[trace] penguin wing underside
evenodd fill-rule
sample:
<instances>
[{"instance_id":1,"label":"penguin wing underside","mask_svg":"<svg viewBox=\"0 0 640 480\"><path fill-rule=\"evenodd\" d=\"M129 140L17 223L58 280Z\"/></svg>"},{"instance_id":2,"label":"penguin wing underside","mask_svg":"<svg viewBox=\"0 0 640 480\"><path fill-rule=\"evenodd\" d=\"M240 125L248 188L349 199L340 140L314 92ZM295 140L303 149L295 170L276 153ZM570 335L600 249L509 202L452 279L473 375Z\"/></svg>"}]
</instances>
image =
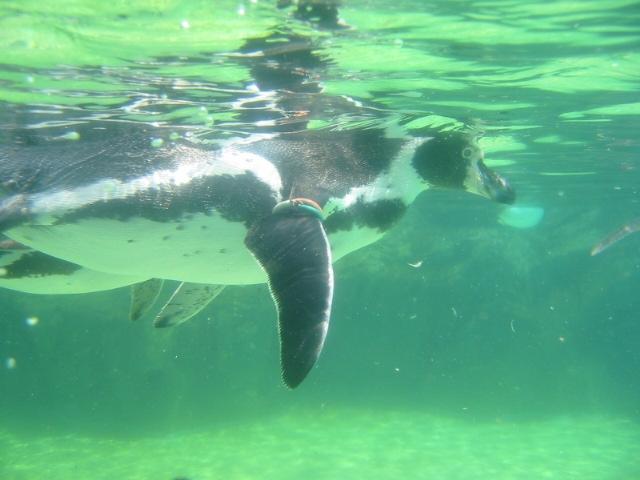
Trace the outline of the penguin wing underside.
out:
<instances>
[{"instance_id":1,"label":"penguin wing underside","mask_svg":"<svg viewBox=\"0 0 640 480\"><path fill-rule=\"evenodd\" d=\"M279 215L273 214L251 228L245 240L246 244L268 275L269 286L277 308L280 337L282 376L287 386L294 388L302 382L316 362L323 347L329 323L333 291L333 275L330 246L321 221L313 216Z\"/></svg>"}]
</instances>

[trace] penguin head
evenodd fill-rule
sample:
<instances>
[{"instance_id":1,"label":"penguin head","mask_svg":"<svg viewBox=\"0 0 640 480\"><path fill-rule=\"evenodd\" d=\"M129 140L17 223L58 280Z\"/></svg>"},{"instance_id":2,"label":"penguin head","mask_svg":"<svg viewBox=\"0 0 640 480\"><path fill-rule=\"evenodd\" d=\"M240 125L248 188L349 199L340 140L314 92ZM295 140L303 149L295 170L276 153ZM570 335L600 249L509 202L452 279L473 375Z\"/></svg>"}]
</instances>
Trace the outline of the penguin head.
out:
<instances>
[{"instance_id":1,"label":"penguin head","mask_svg":"<svg viewBox=\"0 0 640 480\"><path fill-rule=\"evenodd\" d=\"M515 192L505 179L485 165L483 159L483 153L474 137L464 132L447 132L428 139L416 148L412 162L414 167L421 177L429 186L461 190L480 195L500 203L511 204L515 202Z\"/></svg>"}]
</instances>

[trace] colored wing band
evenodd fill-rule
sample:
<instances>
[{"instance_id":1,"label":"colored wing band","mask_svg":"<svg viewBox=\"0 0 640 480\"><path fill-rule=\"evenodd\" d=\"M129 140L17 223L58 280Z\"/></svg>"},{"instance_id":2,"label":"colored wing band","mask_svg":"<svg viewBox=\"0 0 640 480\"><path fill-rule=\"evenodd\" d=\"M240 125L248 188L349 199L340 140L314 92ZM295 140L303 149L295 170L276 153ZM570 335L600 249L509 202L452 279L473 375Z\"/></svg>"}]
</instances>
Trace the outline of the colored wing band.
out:
<instances>
[{"instance_id":1,"label":"colored wing band","mask_svg":"<svg viewBox=\"0 0 640 480\"><path fill-rule=\"evenodd\" d=\"M273 209L273 214L282 215L309 216L317 217L322 222L324 219L324 215L320 206L313 200L302 198L295 198L278 203Z\"/></svg>"}]
</instances>

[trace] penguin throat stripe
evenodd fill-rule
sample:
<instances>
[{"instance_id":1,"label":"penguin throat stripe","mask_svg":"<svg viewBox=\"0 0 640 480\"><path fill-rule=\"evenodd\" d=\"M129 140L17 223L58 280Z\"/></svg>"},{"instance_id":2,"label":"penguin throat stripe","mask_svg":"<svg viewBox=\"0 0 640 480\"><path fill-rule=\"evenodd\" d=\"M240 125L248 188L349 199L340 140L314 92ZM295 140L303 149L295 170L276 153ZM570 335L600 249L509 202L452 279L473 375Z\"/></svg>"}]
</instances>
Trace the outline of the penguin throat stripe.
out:
<instances>
[{"instance_id":1,"label":"penguin throat stripe","mask_svg":"<svg viewBox=\"0 0 640 480\"><path fill-rule=\"evenodd\" d=\"M305 215L310 216L314 216L321 221L324 220L324 217L322 209L315 201L304 198L295 198L278 203L273 209L271 213L281 215L303 216Z\"/></svg>"}]
</instances>

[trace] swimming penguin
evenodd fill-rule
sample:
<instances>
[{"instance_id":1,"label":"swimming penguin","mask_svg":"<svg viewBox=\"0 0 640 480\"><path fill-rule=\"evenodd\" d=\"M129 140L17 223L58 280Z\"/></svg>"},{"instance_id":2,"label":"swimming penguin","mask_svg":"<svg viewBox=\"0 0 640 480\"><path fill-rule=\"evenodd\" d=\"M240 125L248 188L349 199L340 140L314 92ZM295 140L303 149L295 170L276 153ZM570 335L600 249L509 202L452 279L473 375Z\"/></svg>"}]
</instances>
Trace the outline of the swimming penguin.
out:
<instances>
[{"instance_id":1,"label":"swimming penguin","mask_svg":"<svg viewBox=\"0 0 640 480\"><path fill-rule=\"evenodd\" d=\"M329 324L334 284L332 262L381 238L399 220L419 193L434 187L455 189L478 194L501 203L512 203L516 195L506 180L483 164L483 154L472 136L461 132L448 132L425 138L393 138L378 128L337 131L312 130L232 140L216 147L175 137L168 129L112 122L94 122L73 127L81 139L51 142L31 131L13 131L11 143L0 145L0 233L31 250L10 250L17 260L31 254L96 274L111 285L141 284L147 291L139 308L144 310L158 293L160 282L152 279L169 279L184 282L184 298L194 298L192 311L202 307L226 286L268 282L278 313L283 381L291 388L298 386L314 365L322 349ZM0 268L0 286L20 289L20 278L12 261ZM182 319L185 313L175 312L184 301L166 305L173 309L173 318Z\"/></svg>"}]
</instances>

